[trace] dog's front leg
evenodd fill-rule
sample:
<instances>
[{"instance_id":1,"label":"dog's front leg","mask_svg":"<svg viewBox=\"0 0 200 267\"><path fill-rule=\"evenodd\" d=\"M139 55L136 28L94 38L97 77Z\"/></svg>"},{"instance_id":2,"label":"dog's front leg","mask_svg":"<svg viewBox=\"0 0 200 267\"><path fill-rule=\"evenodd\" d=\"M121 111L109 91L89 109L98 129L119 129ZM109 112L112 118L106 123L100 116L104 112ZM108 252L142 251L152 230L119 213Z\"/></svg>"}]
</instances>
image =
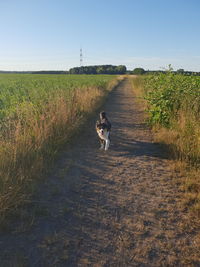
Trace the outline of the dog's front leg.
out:
<instances>
[{"instance_id":1,"label":"dog's front leg","mask_svg":"<svg viewBox=\"0 0 200 267\"><path fill-rule=\"evenodd\" d=\"M100 138L99 140L100 142L100 150L103 150L104 148L104 140Z\"/></svg>"},{"instance_id":2,"label":"dog's front leg","mask_svg":"<svg viewBox=\"0 0 200 267\"><path fill-rule=\"evenodd\" d=\"M105 142L105 150L108 150L110 144L110 140L108 139L106 139Z\"/></svg>"}]
</instances>

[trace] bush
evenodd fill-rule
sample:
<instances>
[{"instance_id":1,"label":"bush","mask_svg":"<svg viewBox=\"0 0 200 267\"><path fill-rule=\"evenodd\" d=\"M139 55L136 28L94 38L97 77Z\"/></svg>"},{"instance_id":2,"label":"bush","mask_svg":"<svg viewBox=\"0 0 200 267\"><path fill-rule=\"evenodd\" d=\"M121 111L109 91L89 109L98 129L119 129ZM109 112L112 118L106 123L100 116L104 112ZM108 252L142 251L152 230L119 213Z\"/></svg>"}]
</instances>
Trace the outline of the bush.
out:
<instances>
[{"instance_id":1,"label":"bush","mask_svg":"<svg viewBox=\"0 0 200 267\"><path fill-rule=\"evenodd\" d=\"M180 157L183 157L191 162L199 164L200 160L200 85L200 77L179 75L170 72L166 74L143 76L143 82L145 97L148 102L149 121L151 125L159 125L173 131L176 138L176 140L172 140L172 143L175 142L176 147L179 152Z\"/></svg>"},{"instance_id":2,"label":"bush","mask_svg":"<svg viewBox=\"0 0 200 267\"><path fill-rule=\"evenodd\" d=\"M145 73L145 70L142 68L135 68L132 73L135 75L141 75Z\"/></svg>"}]
</instances>

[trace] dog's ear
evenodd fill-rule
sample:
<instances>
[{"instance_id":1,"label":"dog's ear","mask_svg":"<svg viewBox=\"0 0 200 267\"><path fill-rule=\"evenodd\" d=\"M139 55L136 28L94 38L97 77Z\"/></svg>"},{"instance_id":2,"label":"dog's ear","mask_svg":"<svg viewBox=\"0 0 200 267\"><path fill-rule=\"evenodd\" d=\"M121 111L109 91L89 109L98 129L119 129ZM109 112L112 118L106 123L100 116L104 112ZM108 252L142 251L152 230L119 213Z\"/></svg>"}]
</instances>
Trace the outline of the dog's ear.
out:
<instances>
[{"instance_id":1,"label":"dog's ear","mask_svg":"<svg viewBox=\"0 0 200 267\"><path fill-rule=\"evenodd\" d=\"M97 120L96 122L96 126L97 128L100 124L99 120Z\"/></svg>"}]
</instances>

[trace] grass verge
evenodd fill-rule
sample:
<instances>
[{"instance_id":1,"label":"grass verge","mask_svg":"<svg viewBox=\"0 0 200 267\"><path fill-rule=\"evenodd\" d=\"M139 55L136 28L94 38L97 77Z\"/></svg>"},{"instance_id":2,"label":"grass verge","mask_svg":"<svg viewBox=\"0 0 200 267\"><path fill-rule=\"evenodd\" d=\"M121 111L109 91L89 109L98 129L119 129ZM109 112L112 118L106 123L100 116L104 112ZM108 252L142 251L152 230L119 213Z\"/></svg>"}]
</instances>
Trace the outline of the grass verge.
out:
<instances>
[{"instance_id":1,"label":"grass verge","mask_svg":"<svg viewBox=\"0 0 200 267\"><path fill-rule=\"evenodd\" d=\"M185 197L182 201L184 208L188 209L195 217L200 218L200 172L199 168L200 152L200 137L199 105L197 100L199 93L198 89L199 83L198 79L194 83L195 87L192 89L190 84L191 80L187 81L187 77L171 76L167 74L163 77L146 77L136 76L131 78L131 80L136 96L142 104L143 109L148 113L148 121L154 133L154 141L167 145L167 146L171 155L175 159L174 171L179 173L183 177L182 181L181 188L185 193Z\"/></svg>"},{"instance_id":2,"label":"grass verge","mask_svg":"<svg viewBox=\"0 0 200 267\"><path fill-rule=\"evenodd\" d=\"M19 207L26 203L31 201L31 196L34 191L35 185L38 180L46 174L49 164L53 162L58 152L66 143L70 141L72 137L78 130L86 118L102 105L102 103L110 91L123 79L119 77L111 80L103 86L87 86L74 89L69 91L66 96L66 91L58 90L57 94L49 95L39 112L31 102L26 102L22 105L18 105L14 117L7 117L1 130L0 149L0 224L5 224L10 215L15 213Z\"/></svg>"}]
</instances>

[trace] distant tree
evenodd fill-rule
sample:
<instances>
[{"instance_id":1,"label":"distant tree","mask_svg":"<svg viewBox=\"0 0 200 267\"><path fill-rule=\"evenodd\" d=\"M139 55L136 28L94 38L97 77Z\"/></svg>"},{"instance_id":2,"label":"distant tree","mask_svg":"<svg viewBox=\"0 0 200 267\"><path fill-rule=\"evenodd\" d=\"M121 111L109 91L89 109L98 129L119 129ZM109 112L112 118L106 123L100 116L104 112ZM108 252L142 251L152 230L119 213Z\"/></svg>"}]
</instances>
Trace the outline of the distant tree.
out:
<instances>
[{"instance_id":1,"label":"distant tree","mask_svg":"<svg viewBox=\"0 0 200 267\"><path fill-rule=\"evenodd\" d=\"M95 66L88 66L88 74L97 74L97 70Z\"/></svg>"},{"instance_id":2,"label":"distant tree","mask_svg":"<svg viewBox=\"0 0 200 267\"><path fill-rule=\"evenodd\" d=\"M126 67L127 66L121 65L120 65L116 67L117 73L120 74L125 74L127 70Z\"/></svg>"},{"instance_id":3,"label":"distant tree","mask_svg":"<svg viewBox=\"0 0 200 267\"><path fill-rule=\"evenodd\" d=\"M70 74L122 74L126 73L126 66L122 65L117 66L111 65L97 65L95 66L86 66L71 68L69 71Z\"/></svg>"},{"instance_id":4,"label":"distant tree","mask_svg":"<svg viewBox=\"0 0 200 267\"><path fill-rule=\"evenodd\" d=\"M79 68L75 67L77 68L71 68L69 71L70 74L79 74Z\"/></svg>"},{"instance_id":5,"label":"distant tree","mask_svg":"<svg viewBox=\"0 0 200 267\"><path fill-rule=\"evenodd\" d=\"M113 67L109 67L106 69L106 73L109 74L115 74L116 72L115 73L116 68L112 66Z\"/></svg>"},{"instance_id":6,"label":"distant tree","mask_svg":"<svg viewBox=\"0 0 200 267\"><path fill-rule=\"evenodd\" d=\"M79 74L85 74L86 73L86 69L85 68L87 67L80 66L82 67L78 68L79 70Z\"/></svg>"},{"instance_id":7,"label":"distant tree","mask_svg":"<svg viewBox=\"0 0 200 267\"><path fill-rule=\"evenodd\" d=\"M99 74L103 74L104 72L104 68L100 66L96 68L96 73Z\"/></svg>"},{"instance_id":8,"label":"distant tree","mask_svg":"<svg viewBox=\"0 0 200 267\"><path fill-rule=\"evenodd\" d=\"M184 69L178 69L177 72L179 74L184 74Z\"/></svg>"},{"instance_id":9,"label":"distant tree","mask_svg":"<svg viewBox=\"0 0 200 267\"><path fill-rule=\"evenodd\" d=\"M144 74L145 72L146 71L142 68L136 68L133 70L133 74L140 75Z\"/></svg>"}]
</instances>

